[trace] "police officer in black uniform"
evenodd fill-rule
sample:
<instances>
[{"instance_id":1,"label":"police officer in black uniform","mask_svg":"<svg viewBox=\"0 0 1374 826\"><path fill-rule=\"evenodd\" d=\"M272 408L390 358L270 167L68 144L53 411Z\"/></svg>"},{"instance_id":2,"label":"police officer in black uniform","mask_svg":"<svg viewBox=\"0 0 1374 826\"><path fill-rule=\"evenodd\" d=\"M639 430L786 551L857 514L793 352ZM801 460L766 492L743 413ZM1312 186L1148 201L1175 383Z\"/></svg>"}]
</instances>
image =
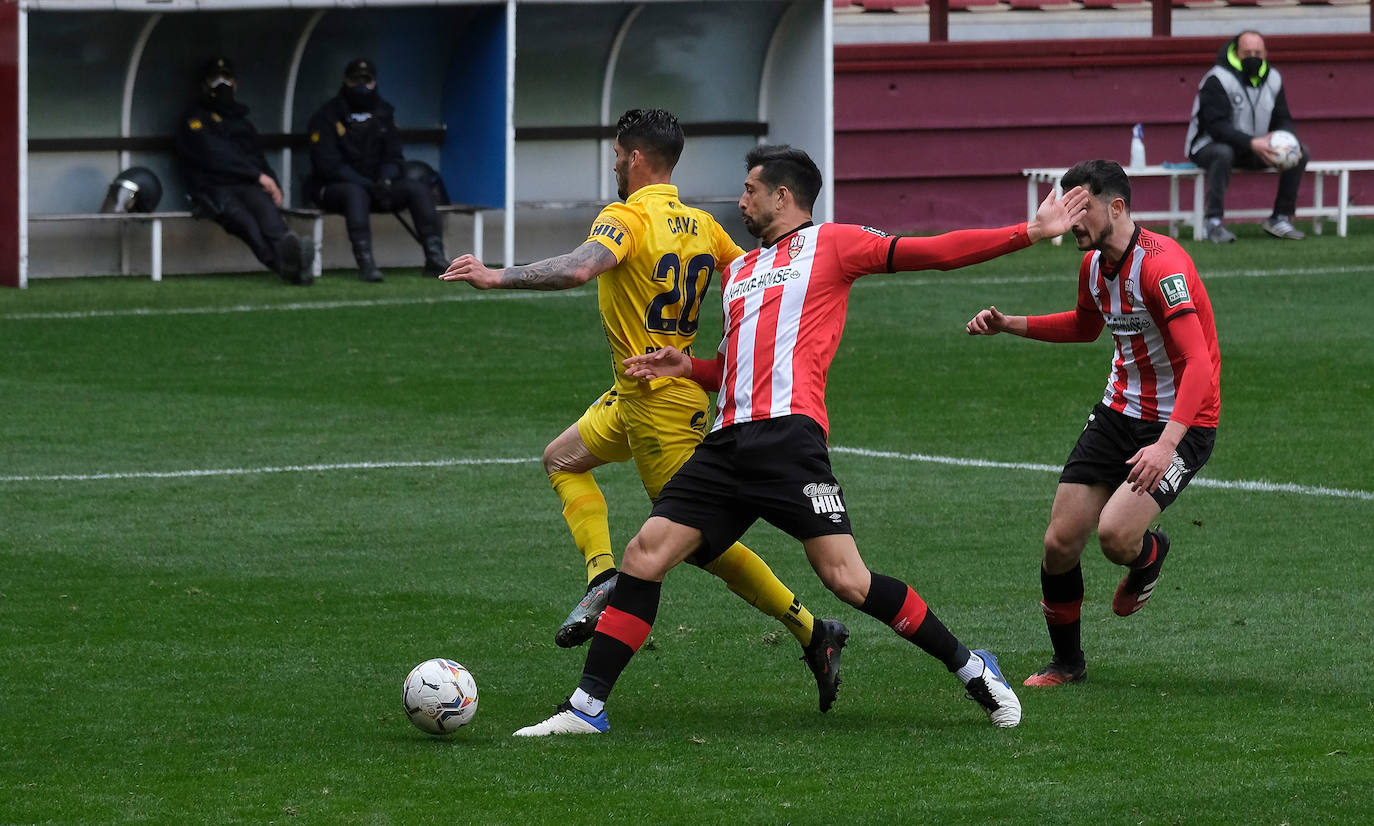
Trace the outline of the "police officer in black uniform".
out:
<instances>
[{"instance_id":1,"label":"police officer in black uniform","mask_svg":"<svg viewBox=\"0 0 1374 826\"><path fill-rule=\"evenodd\" d=\"M443 250L440 220L436 212L433 193L425 184L404 176L402 146L394 120L394 108L377 93L376 66L370 59L358 58L346 65L342 89L311 117L308 128L311 145L312 173L307 182L307 195L324 210L343 214L362 281L382 281L372 250L369 214L373 212L397 212L408 208L424 252L423 275L435 278L446 270L449 262Z\"/></svg>"},{"instance_id":2,"label":"police officer in black uniform","mask_svg":"<svg viewBox=\"0 0 1374 826\"><path fill-rule=\"evenodd\" d=\"M289 231L281 214L282 193L275 174L264 156L256 130L247 117L249 109L236 100L237 83L232 63L223 57L210 60L201 71L201 94L182 119L176 138L176 153L195 216L211 218L248 245L259 261L290 283L305 285L313 283L312 266L315 252L313 243Z\"/></svg>"}]
</instances>

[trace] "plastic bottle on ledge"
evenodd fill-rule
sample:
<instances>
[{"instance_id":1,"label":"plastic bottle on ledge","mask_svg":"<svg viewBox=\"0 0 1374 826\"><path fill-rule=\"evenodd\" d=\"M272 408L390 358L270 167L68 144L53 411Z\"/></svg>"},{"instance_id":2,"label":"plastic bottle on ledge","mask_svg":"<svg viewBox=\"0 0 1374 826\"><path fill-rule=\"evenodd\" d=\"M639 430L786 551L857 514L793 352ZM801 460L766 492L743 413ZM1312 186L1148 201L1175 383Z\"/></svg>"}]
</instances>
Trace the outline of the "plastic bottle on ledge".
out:
<instances>
[{"instance_id":1,"label":"plastic bottle on ledge","mask_svg":"<svg viewBox=\"0 0 1374 826\"><path fill-rule=\"evenodd\" d=\"M1143 124L1138 123L1133 126L1130 148L1130 159L1129 164L1130 168L1137 169L1142 168L1146 166L1145 148L1143 140Z\"/></svg>"}]
</instances>

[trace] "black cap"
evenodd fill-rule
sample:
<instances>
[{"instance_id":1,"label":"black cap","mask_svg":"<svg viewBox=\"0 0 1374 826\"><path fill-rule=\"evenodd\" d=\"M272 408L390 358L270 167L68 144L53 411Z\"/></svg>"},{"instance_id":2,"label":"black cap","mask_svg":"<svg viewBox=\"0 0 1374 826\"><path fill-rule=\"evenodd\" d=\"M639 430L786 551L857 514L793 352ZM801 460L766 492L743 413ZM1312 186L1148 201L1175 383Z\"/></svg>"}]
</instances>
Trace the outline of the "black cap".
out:
<instances>
[{"instance_id":1,"label":"black cap","mask_svg":"<svg viewBox=\"0 0 1374 826\"><path fill-rule=\"evenodd\" d=\"M235 78L235 73L233 65L231 61L224 57L217 57L210 60L202 67L201 78L205 80L220 76Z\"/></svg>"},{"instance_id":2,"label":"black cap","mask_svg":"<svg viewBox=\"0 0 1374 826\"><path fill-rule=\"evenodd\" d=\"M347 80L369 82L376 79L376 67L374 62L366 58L358 58L351 61L345 68L344 76Z\"/></svg>"}]
</instances>

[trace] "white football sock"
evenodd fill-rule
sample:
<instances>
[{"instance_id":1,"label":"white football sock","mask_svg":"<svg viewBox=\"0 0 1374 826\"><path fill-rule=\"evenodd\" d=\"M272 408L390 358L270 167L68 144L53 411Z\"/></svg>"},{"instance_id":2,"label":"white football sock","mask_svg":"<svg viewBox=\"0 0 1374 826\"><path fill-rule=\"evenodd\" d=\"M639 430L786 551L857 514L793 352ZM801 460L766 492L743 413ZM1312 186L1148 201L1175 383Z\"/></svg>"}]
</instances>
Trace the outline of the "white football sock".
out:
<instances>
[{"instance_id":1,"label":"white football sock","mask_svg":"<svg viewBox=\"0 0 1374 826\"><path fill-rule=\"evenodd\" d=\"M593 697L580 688L578 688L569 699L569 703L572 707L589 715L594 717L600 715L604 709L605 702Z\"/></svg>"},{"instance_id":2,"label":"white football sock","mask_svg":"<svg viewBox=\"0 0 1374 826\"><path fill-rule=\"evenodd\" d=\"M969 681L978 677L982 674L985 667L983 660L977 655L970 652L969 659L962 667L957 670L956 674L963 684L967 684Z\"/></svg>"}]
</instances>

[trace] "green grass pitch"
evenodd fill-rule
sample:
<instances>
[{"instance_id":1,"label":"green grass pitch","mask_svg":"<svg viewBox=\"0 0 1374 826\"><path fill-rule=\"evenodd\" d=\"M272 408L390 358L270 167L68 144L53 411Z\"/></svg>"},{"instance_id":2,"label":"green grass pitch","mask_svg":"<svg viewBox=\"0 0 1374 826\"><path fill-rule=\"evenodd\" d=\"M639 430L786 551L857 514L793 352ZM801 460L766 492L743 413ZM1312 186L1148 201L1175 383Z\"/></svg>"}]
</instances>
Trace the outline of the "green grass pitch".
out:
<instances>
[{"instance_id":1,"label":"green grass pitch","mask_svg":"<svg viewBox=\"0 0 1374 826\"><path fill-rule=\"evenodd\" d=\"M1202 478L1161 520L1175 542L1156 600L1130 620L1109 611L1119 572L1089 546L1083 623L1089 682L1057 690L1021 690L1024 724L997 731L939 664L823 590L793 541L763 525L746 538L817 615L843 619L853 631L836 709L817 714L812 681L789 634L695 569L673 571L652 636L612 696L610 736L527 742L510 732L544 717L575 686L584 653L555 648L552 633L583 588L582 566L535 457L608 386L609 365L591 288L561 294L481 293L395 269L380 286L335 271L309 290L283 287L267 275L42 281L1 295L0 636L0 823L339 824L873 823L1300 824L1367 821L1373 800L1374 470L1373 223L1355 221L1350 237L1279 243L1244 225L1240 243L1222 248L1188 242L1214 302L1223 356L1223 411L1216 451ZM1055 473L1099 393L1109 370L1110 342L1063 346L963 334L965 320L988 303L1017 314L1066 310L1074 301L1077 252L1048 244L966 271L875 276L859 281L828 391L835 462L868 565L911 582L964 642L996 651L1015 686L1049 657L1036 570ZM450 738L430 738L409 725L400 708L401 682L413 664L438 655L467 664L482 692L476 721ZM630 467L599 471L621 547L646 515L647 501ZM720 334L714 292L699 339L708 350Z\"/></svg>"}]
</instances>

